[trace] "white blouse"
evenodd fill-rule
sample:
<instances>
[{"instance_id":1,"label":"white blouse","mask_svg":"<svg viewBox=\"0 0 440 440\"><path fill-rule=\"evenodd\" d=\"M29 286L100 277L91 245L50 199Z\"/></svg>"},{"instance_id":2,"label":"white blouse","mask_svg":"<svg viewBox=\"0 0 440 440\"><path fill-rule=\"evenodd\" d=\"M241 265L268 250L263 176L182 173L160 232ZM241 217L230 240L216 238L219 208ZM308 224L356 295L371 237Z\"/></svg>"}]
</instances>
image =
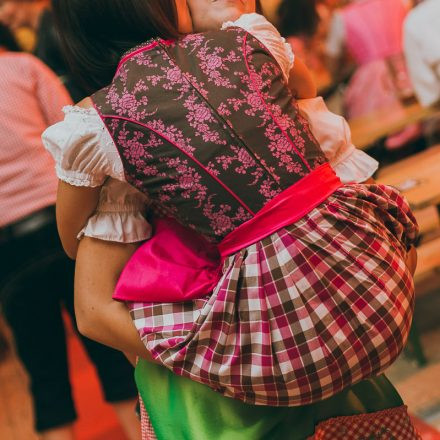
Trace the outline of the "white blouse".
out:
<instances>
[{"instance_id":1,"label":"white blouse","mask_svg":"<svg viewBox=\"0 0 440 440\"><path fill-rule=\"evenodd\" d=\"M308 99L301 99L297 101L300 112L308 121L312 132L333 169L343 183L361 183L372 177L377 170L379 165L377 161L363 151L356 148L351 139L351 133L350 128L345 118L329 111L322 97Z\"/></svg>"},{"instance_id":2,"label":"white blouse","mask_svg":"<svg viewBox=\"0 0 440 440\"><path fill-rule=\"evenodd\" d=\"M148 204L148 198L126 182L123 165L114 142L94 107L86 109L75 106L66 106L64 110L65 116L64 120L50 127L42 135L44 145L54 158L56 163L56 172L59 179L75 186L102 187L99 204L96 211L78 237L87 236L109 241L128 243L142 241L150 237L151 227L144 217ZM368 155L353 146L348 125L344 118L330 112L321 98L298 100L300 111L309 121L313 133L334 169L343 182L362 182L372 176L378 167L378 163ZM257 14L246 14L235 22L225 23L223 27L241 26L258 38L275 56L287 78L293 64L293 55L290 46L286 44L276 29L263 17Z\"/></svg>"}]
</instances>

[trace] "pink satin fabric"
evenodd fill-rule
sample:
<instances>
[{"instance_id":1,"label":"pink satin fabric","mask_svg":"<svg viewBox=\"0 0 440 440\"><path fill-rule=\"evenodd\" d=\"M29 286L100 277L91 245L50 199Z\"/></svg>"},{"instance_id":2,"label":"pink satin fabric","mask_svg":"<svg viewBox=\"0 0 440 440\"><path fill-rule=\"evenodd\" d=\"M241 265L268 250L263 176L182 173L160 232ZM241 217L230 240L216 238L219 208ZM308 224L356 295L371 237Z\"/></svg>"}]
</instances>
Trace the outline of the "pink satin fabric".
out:
<instances>
[{"instance_id":1,"label":"pink satin fabric","mask_svg":"<svg viewBox=\"0 0 440 440\"><path fill-rule=\"evenodd\" d=\"M124 301L164 302L180 302L205 296L211 292L219 280L221 268L221 259L216 245L208 242L196 232L183 226L173 219L169 218L161 218L154 222L154 234L152 238L144 243L133 255L122 272L114 292L113 299Z\"/></svg>"},{"instance_id":2,"label":"pink satin fabric","mask_svg":"<svg viewBox=\"0 0 440 440\"><path fill-rule=\"evenodd\" d=\"M154 235L137 250L124 268L114 292L113 299L134 302L179 302L191 300L206 296L214 289L220 279L222 264L226 257L270 235L283 227L296 222L325 200L343 184L328 164L324 164L267 203L252 219L244 223L229 234L217 245L210 243L197 233L181 225L173 219L158 219L155 223Z\"/></svg>"}]
</instances>

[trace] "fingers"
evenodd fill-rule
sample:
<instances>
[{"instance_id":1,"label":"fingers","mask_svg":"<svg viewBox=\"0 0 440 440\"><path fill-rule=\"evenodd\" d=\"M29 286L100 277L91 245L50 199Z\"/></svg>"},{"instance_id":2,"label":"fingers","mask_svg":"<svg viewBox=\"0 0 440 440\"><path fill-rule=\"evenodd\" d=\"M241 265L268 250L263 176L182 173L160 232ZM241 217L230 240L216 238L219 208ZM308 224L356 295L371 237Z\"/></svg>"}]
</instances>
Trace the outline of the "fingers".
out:
<instances>
[{"instance_id":1,"label":"fingers","mask_svg":"<svg viewBox=\"0 0 440 440\"><path fill-rule=\"evenodd\" d=\"M48 0L39 0L37 1L24 1L20 2L14 1L9 1L3 2L0 6L0 22L14 30L21 27L30 27L36 30L41 13L48 5Z\"/></svg>"}]
</instances>

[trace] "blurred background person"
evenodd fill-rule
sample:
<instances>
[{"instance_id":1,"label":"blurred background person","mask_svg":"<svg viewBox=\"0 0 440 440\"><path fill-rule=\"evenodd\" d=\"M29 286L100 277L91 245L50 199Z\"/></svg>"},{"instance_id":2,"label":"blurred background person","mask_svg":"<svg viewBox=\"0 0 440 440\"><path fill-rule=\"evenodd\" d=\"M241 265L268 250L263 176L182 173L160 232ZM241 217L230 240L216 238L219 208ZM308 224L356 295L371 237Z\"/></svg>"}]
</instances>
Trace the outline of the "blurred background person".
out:
<instances>
[{"instance_id":1,"label":"blurred background person","mask_svg":"<svg viewBox=\"0 0 440 440\"><path fill-rule=\"evenodd\" d=\"M420 103L426 107L435 105L440 106L440 1L436 0L422 0L408 15L404 27L404 50L407 64L411 80L417 97ZM440 143L440 117L436 116L431 118L424 123L424 135L428 145L435 145Z\"/></svg>"},{"instance_id":2,"label":"blurred background person","mask_svg":"<svg viewBox=\"0 0 440 440\"><path fill-rule=\"evenodd\" d=\"M404 31L404 47L409 73L418 99L422 105L427 106L440 104L440 2L437 0L422 0L409 14L405 22Z\"/></svg>"},{"instance_id":3,"label":"blurred background person","mask_svg":"<svg viewBox=\"0 0 440 440\"><path fill-rule=\"evenodd\" d=\"M12 30L21 48L31 53L35 45L36 36L34 31L38 23L39 17L41 10L49 5L49 0L0 0L0 21Z\"/></svg>"},{"instance_id":4,"label":"blurred background person","mask_svg":"<svg viewBox=\"0 0 440 440\"><path fill-rule=\"evenodd\" d=\"M42 10L49 6L49 0L0 0L0 21L13 31L17 30L21 27L28 27L32 29L36 29L38 24L39 18Z\"/></svg>"},{"instance_id":5,"label":"blurred background person","mask_svg":"<svg viewBox=\"0 0 440 440\"><path fill-rule=\"evenodd\" d=\"M324 60L324 50L322 34L320 32L320 17L317 8L317 4L316 0L283 0L278 10L278 26L281 34L292 47L294 55L300 58L312 72L319 90L320 84L319 78L327 72Z\"/></svg>"},{"instance_id":6,"label":"blurred background person","mask_svg":"<svg viewBox=\"0 0 440 440\"><path fill-rule=\"evenodd\" d=\"M0 21L16 33L24 28L30 29L33 34L24 33L25 40L31 40L22 42L24 46L29 48L33 53L55 72L68 90L74 102L78 102L83 99L86 95L80 84L77 83L69 70L61 52L58 37L55 31L49 0L27 0L23 1L17 0L8 0L0 3Z\"/></svg>"},{"instance_id":7,"label":"blurred background person","mask_svg":"<svg viewBox=\"0 0 440 440\"><path fill-rule=\"evenodd\" d=\"M36 429L44 440L73 440L72 424L76 417L69 381L65 337L62 315L61 302L65 305L74 323L73 304L73 284L74 264L64 254L57 234L54 207L57 183L52 159L42 145L41 134L46 128L62 119L62 107L72 103L67 91L53 72L33 55L19 52L10 30L0 25L0 133L2 140L0 151L0 299L5 317L12 331L17 352L29 376L35 416ZM107 401L111 403L130 439L140 439L140 428L134 412L134 404L137 393L134 383L132 368L122 354L83 338L83 342L98 371Z\"/></svg>"},{"instance_id":8,"label":"blurred background person","mask_svg":"<svg viewBox=\"0 0 440 440\"><path fill-rule=\"evenodd\" d=\"M413 91L406 68L403 55L402 38L403 24L410 5L404 0L353 0L348 4L335 12L332 20L326 45L329 67L335 77L344 64L343 60L345 54L349 54L357 66L356 70L347 87L344 99L345 116L349 119L360 117L369 114L381 108L398 108L413 97ZM387 139L386 144L388 149L398 148L420 137L421 131L419 125L410 125L403 131Z\"/></svg>"}]
</instances>

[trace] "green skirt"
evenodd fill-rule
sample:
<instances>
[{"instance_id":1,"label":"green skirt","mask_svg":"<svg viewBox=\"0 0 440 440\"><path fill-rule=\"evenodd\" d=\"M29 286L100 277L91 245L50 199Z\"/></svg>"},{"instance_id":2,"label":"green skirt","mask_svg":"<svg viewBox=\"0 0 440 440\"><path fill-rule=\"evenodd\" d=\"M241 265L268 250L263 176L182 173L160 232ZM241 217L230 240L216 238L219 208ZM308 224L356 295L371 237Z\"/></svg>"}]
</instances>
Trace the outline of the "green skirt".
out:
<instances>
[{"instance_id":1,"label":"green skirt","mask_svg":"<svg viewBox=\"0 0 440 440\"><path fill-rule=\"evenodd\" d=\"M149 363L141 360L136 367L135 376L140 394L150 418L158 440L304 440L314 434L315 427L319 422L335 417L371 413L401 406L403 402L395 389L385 376L365 380L324 401L302 407L279 407L253 406L225 397L206 386L174 374L162 366Z\"/></svg>"}]
</instances>

